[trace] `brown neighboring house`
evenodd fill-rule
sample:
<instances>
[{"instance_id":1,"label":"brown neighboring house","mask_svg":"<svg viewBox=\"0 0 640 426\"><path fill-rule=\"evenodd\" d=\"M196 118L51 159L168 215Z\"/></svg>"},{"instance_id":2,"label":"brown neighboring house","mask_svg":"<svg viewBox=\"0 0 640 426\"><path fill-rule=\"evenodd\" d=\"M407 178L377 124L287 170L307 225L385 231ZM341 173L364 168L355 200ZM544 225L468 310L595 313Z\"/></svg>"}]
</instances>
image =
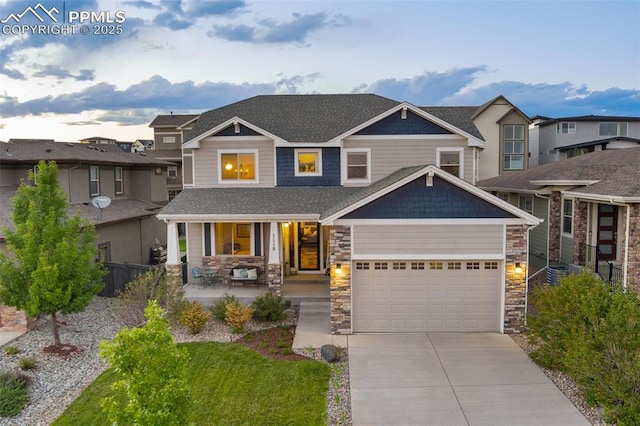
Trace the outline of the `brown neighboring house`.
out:
<instances>
[{"instance_id":1,"label":"brown neighboring house","mask_svg":"<svg viewBox=\"0 0 640 426\"><path fill-rule=\"evenodd\" d=\"M623 149L610 149L590 153L553 163L543 165L515 174L497 177L478 182L478 186L524 209L545 220L544 225L532 230L529 241L530 266L535 270L541 271L549 266L564 265L569 271L588 267L596 271L604 279L640 289L640 147Z\"/></svg>"}]
</instances>

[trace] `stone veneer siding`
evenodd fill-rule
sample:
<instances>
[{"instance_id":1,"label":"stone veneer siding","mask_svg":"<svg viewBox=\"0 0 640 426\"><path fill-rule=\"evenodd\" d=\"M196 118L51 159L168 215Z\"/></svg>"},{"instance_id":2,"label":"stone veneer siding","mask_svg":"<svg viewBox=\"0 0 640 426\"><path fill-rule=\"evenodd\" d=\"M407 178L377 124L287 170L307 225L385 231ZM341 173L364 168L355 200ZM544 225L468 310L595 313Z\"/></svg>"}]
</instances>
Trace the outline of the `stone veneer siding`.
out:
<instances>
[{"instance_id":1,"label":"stone veneer siding","mask_svg":"<svg viewBox=\"0 0 640 426\"><path fill-rule=\"evenodd\" d=\"M586 265L586 249L585 245L587 241L587 234L588 216L587 211L588 203L574 199L572 228L573 234L573 258L572 263L583 266Z\"/></svg>"},{"instance_id":2,"label":"stone veneer siding","mask_svg":"<svg viewBox=\"0 0 640 426\"><path fill-rule=\"evenodd\" d=\"M640 204L631 204L630 207L629 236L629 241L627 245L624 239L626 236L626 210L623 219L624 225L622 247L622 262L623 268L625 259L627 260L627 286L633 288L640 293ZM628 246L629 253L624 252Z\"/></svg>"},{"instance_id":3,"label":"stone veneer siding","mask_svg":"<svg viewBox=\"0 0 640 426\"><path fill-rule=\"evenodd\" d=\"M265 260L264 256L207 256L202 258L203 270L216 270L223 269L223 275L226 277L225 281L225 285L228 285L231 271L234 267L242 265L245 266L251 266L259 268L260 272L258 276L258 281L259 285L269 285L269 289L276 294L280 294L281 282L277 283L273 283L269 281L269 272L265 267Z\"/></svg>"},{"instance_id":4,"label":"stone veneer siding","mask_svg":"<svg viewBox=\"0 0 640 426\"><path fill-rule=\"evenodd\" d=\"M505 276L505 296L504 319L504 333L509 334L515 334L524 332L525 325L526 303L526 288L527 262L527 225L507 225L506 234L506 253ZM515 272L515 263L520 263L524 268L523 272L519 274Z\"/></svg>"},{"instance_id":5,"label":"stone veneer siding","mask_svg":"<svg viewBox=\"0 0 640 426\"><path fill-rule=\"evenodd\" d=\"M24 312L8 306L0 305L0 331L11 332L26 332L34 328L36 324L36 320L32 318L28 318Z\"/></svg>"},{"instance_id":6,"label":"stone veneer siding","mask_svg":"<svg viewBox=\"0 0 640 426\"><path fill-rule=\"evenodd\" d=\"M548 220L549 238L548 245L549 243L548 258L550 262L559 262L560 258L560 245L561 233L562 213L561 196L560 192L553 192L549 199L549 216Z\"/></svg>"},{"instance_id":7,"label":"stone veneer siding","mask_svg":"<svg viewBox=\"0 0 640 426\"><path fill-rule=\"evenodd\" d=\"M330 298L330 310L331 330L332 334L349 334L352 332L351 289L351 230L349 226L332 226L330 230L330 248L329 248L331 263ZM339 276L335 272L335 265L340 263L342 268L342 272Z\"/></svg>"}]
</instances>

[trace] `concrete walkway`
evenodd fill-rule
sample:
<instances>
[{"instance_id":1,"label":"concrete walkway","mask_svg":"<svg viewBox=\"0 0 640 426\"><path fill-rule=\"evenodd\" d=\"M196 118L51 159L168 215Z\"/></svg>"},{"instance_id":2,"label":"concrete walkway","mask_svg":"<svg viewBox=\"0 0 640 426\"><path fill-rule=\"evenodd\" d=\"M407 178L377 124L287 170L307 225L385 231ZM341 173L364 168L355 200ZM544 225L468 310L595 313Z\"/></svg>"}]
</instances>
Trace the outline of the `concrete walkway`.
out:
<instances>
[{"instance_id":1,"label":"concrete walkway","mask_svg":"<svg viewBox=\"0 0 640 426\"><path fill-rule=\"evenodd\" d=\"M358 334L347 336L330 335L329 302L301 302L293 348L320 347L325 344L348 347L353 425L426 425L449 426L461 425L514 426L559 426L588 425L590 424L509 336L496 333L375 334Z\"/></svg>"},{"instance_id":2,"label":"concrete walkway","mask_svg":"<svg viewBox=\"0 0 640 426\"><path fill-rule=\"evenodd\" d=\"M0 346L2 346L9 343L14 340L18 337L25 333L21 332L7 332L4 331L0 332Z\"/></svg>"}]
</instances>

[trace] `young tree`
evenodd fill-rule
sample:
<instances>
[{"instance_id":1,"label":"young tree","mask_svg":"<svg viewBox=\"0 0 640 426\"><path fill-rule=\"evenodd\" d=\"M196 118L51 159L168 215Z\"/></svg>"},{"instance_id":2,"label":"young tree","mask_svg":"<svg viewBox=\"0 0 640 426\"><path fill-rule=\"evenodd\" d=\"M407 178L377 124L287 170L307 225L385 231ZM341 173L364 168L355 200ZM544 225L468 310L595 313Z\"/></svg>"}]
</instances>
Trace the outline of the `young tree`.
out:
<instances>
[{"instance_id":1,"label":"young tree","mask_svg":"<svg viewBox=\"0 0 640 426\"><path fill-rule=\"evenodd\" d=\"M0 254L0 302L24 311L33 317L43 314L51 315L55 349L62 349L56 317L56 312L69 313L82 311L102 287L101 279L103 272L101 264L95 262L95 230L93 224L80 218L78 212L69 218L67 198L58 181L58 171L56 163L40 161L36 175L30 171L28 180L36 184L21 183L13 200L12 219L16 230L5 229L6 243L9 255Z\"/></svg>"},{"instance_id":2,"label":"young tree","mask_svg":"<svg viewBox=\"0 0 640 426\"><path fill-rule=\"evenodd\" d=\"M179 425L186 424L190 406L190 392L187 380L187 370L188 354L186 349L179 349L174 342L162 310L155 301L150 300L144 313L148 320L142 328L122 329L111 342L101 341L99 352L103 358L108 358L110 366L118 376L118 380L111 385L114 395L102 399L101 405L112 424L161 425Z\"/></svg>"}]
</instances>

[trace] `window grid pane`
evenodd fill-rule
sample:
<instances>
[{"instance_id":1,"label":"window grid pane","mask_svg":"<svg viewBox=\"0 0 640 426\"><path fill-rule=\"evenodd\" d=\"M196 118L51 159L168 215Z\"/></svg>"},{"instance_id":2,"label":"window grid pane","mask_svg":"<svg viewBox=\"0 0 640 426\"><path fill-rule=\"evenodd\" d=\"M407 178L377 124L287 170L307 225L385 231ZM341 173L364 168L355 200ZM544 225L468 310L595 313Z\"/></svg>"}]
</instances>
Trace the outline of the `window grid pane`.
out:
<instances>
[{"instance_id":1,"label":"window grid pane","mask_svg":"<svg viewBox=\"0 0 640 426\"><path fill-rule=\"evenodd\" d=\"M365 152L348 152L347 155L347 179L368 179L367 166L367 158L368 154Z\"/></svg>"}]
</instances>

